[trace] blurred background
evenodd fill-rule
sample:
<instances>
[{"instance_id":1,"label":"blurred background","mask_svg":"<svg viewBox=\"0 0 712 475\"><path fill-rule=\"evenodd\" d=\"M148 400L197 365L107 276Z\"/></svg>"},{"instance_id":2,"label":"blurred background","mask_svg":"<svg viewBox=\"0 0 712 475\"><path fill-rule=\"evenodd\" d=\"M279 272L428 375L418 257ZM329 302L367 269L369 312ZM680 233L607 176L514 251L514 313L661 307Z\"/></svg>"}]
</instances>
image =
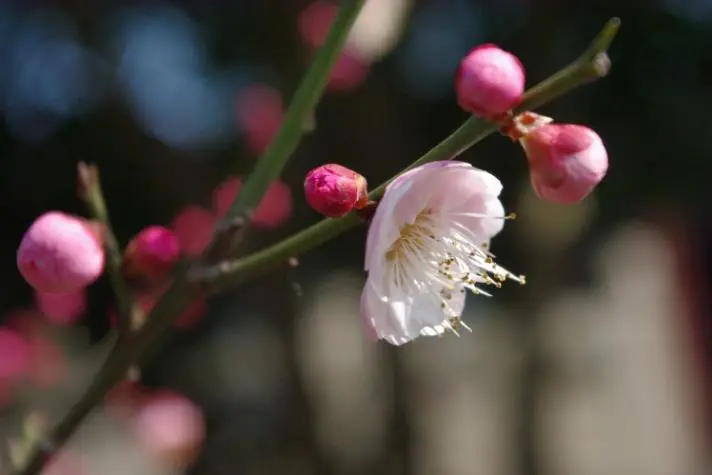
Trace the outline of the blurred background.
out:
<instances>
[{"instance_id":1,"label":"blurred background","mask_svg":"<svg viewBox=\"0 0 712 475\"><path fill-rule=\"evenodd\" d=\"M194 305L144 371L140 383L121 385L82 428L53 469L52 475L187 474L630 475L698 475L712 471L710 432L712 217L710 210L712 74L712 0L605 1L517 0L369 0L335 69L316 116L317 123L259 209L245 252L264 246L319 219L304 203L301 184L308 169L332 161L358 170L374 185L398 171L445 137L468 116L456 106L452 76L461 57L478 43L493 42L521 57L532 85L578 57L609 16L621 16L624 25L610 52L613 66L610 76L559 99L539 111L560 121L587 124L604 137L610 157L610 175L582 205L560 207L540 201L531 192L522 149L501 136L492 136L462 156L503 180L505 208L519 215L492 244L502 266L527 275L528 286L507 286L490 299L470 297L464 318L474 333L416 342L400 348L366 342L358 318L365 226L301 257L298 264ZM35 294L16 271L16 248L31 221L52 208L87 216L76 194L76 167L80 159L98 164L116 234L123 245L146 225L161 224L175 229L188 256L202 251L215 223L281 122L286 105L333 17L333 3L309 0L132 2L73 0L0 3L0 309L0 405L0 468L22 455L23 442L62 415L90 381L105 352L114 304L107 277L79 294L55 298ZM163 289L135 289L147 309Z\"/></svg>"}]
</instances>

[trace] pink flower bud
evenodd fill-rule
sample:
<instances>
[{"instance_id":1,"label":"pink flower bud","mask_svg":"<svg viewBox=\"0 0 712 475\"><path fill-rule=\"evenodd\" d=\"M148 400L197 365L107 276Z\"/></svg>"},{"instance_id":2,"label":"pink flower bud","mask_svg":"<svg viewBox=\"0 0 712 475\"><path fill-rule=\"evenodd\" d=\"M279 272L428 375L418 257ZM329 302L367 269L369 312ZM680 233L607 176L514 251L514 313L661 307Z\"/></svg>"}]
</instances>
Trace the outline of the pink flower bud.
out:
<instances>
[{"instance_id":1,"label":"pink flower bud","mask_svg":"<svg viewBox=\"0 0 712 475\"><path fill-rule=\"evenodd\" d=\"M212 212L198 206L191 205L181 210L176 216L171 223L171 227L178 239L181 250L188 256L197 256L201 254L210 243L216 223L216 219Z\"/></svg>"},{"instance_id":2,"label":"pink flower bud","mask_svg":"<svg viewBox=\"0 0 712 475\"><path fill-rule=\"evenodd\" d=\"M256 209L252 217L252 224L258 228L270 229L278 227L286 221L291 216L293 207L291 191L288 185L280 180L271 184ZM237 196L242 185L240 177L230 177L215 188L212 197L214 211L219 219L226 215Z\"/></svg>"},{"instance_id":3,"label":"pink flower bud","mask_svg":"<svg viewBox=\"0 0 712 475\"><path fill-rule=\"evenodd\" d=\"M203 414L200 408L182 395L166 391L162 391L150 397L134 417L133 424L134 433L142 446L165 463L172 467L183 468L190 464L197 458L205 435L205 424Z\"/></svg>"},{"instance_id":4,"label":"pink flower bud","mask_svg":"<svg viewBox=\"0 0 712 475\"><path fill-rule=\"evenodd\" d=\"M312 170L307 174L304 185L306 199L309 205L318 212L328 217L338 217L343 216L355 209L359 209L365 206L368 200L367 183L366 179L356 172L337 164L326 164Z\"/></svg>"},{"instance_id":5,"label":"pink flower bud","mask_svg":"<svg viewBox=\"0 0 712 475\"><path fill-rule=\"evenodd\" d=\"M281 94L276 90L266 85L257 84L250 86L239 92L237 99L237 118L245 132L246 144L249 150L257 155L263 153L282 124L284 113L284 108Z\"/></svg>"},{"instance_id":6,"label":"pink flower bud","mask_svg":"<svg viewBox=\"0 0 712 475\"><path fill-rule=\"evenodd\" d=\"M548 124L538 128L520 140L529 162L532 187L540 198L561 204L578 202L587 196L605 176L608 166L607 152L601 138L592 130L584 126L567 124Z\"/></svg>"},{"instance_id":7,"label":"pink flower bud","mask_svg":"<svg viewBox=\"0 0 712 475\"><path fill-rule=\"evenodd\" d=\"M59 325L70 325L76 323L85 313L87 309L87 295L84 287L74 291L65 293L53 293L35 292L35 301L37 309L52 323Z\"/></svg>"},{"instance_id":8,"label":"pink flower bud","mask_svg":"<svg viewBox=\"0 0 712 475\"><path fill-rule=\"evenodd\" d=\"M354 90L363 83L367 76L370 68L369 63L356 52L347 48L345 48L339 56L330 73L327 90L337 92L346 92Z\"/></svg>"},{"instance_id":9,"label":"pink flower bud","mask_svg":"<svg viewBox=\"0 0 712 475\"><path fill-rule=\"evenodd\" d=\"M488 118L494 118L507 112L518 105L522 100L525 84L525 71L519 59L512 54L492 44L484 44L473 49L461 61L457 71L455 87L459 105L466 111Z\"/></svg>"},{"instance_id":10,"label":"pink flower bud","mask_svg":"<svg viewBox=\"0 0 712 475\"><path fill-rule=\"evenodd\" d=\"M30 227L23 237L17 253L17 263L19 271L31 286L40 292L61 293L73 291L91 284L100 276L104 268L104 253L100 242L95 233L84 220L59 212L48 212L39 217Z\"/></svg>"},{"instance_id":11,"label":"pink flower bud","mask_svg":"<svg viewBox=\"0 0 712 475\"><path fill-rule=\"evenodd\" d=\"M162 226L149 226L138 233L129 243L125 252L125 262L127 273L132 276L141 276L151 278L160 278L165 276L172 268L180 256L180 245L177 235L171 230Z\"/></svg>"}]
</instances>

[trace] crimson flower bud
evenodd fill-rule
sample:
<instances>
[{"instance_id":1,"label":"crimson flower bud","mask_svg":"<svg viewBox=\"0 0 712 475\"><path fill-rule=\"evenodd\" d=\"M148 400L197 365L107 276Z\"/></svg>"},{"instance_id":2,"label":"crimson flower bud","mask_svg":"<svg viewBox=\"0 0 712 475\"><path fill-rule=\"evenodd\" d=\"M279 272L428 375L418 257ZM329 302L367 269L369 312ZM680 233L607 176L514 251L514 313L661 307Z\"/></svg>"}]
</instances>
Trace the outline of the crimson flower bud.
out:
<instances>
[{"instance_id":1,"label":"crimson flower bud","mask_svg":"<svg viewBox=\"0 0 712 475\"><path fill-rule=\"evenodd\" d=\"M307 174L304 185L306 200L313 209L327 217L338 217L343 216L355 209L359 209L365 206L368 200L367 185L366 179L356 172L337 164L326 164L312 170Z\"/></svg>"},{"instance_id":2,"label":"crimson flower bud","mask_svg":"<svg viewBox=\"0 0 712 475\"><path fill-rule=\"evenodd\" d=\"M608 168L607 152L601 139L597 133L585 126L568 124L552 124L540 126L519 140L526 153L530 168L531 183L537 195L541 198L553 202L565 204L578 202L585 198L600 182L604 177Z\"/></svg>"},{"instance_id":3,"label":"crimson flower bud","mask_svg":"<svg viewBox=\"0 0 712 475\"><path fill-rule=\"evenodd\" d=\"M43 214L32 224L23 237L17 252L17 265L20 272L27 282L37 291L51 293L65 293L75 291L91 284L100 276L104 269L105 259L103 248L96 231L85 220L63 213L54 211Z\"/></svg>"},{"instance_id":4,"label":"crimson flower bud","mask_svg":"<svg viewBox=\"0 0 712 475\"><path fill-rule=\"evenodd\" d=\"M138 233L127 245L125 253L125 264L127 273L132 276L139 276L153 279L164 277L172 268L180 256L180 245L177 235L171 230L162 226L149 226Z\"/></svg>"},{"instance_id":5,"label":"crimson flower bud","mask_svg":"<svg viewBox=\"0 0 712 475\"><path fill-rule=\"evenodd\" d=\"M525 71L519 59L512 54L492 44L484 44L473 49L461 60L456 74L455 87L459 105L465 110L486 118L495 119L512 109L521 103L525 85Z\"/></svg>"}]
</instances>

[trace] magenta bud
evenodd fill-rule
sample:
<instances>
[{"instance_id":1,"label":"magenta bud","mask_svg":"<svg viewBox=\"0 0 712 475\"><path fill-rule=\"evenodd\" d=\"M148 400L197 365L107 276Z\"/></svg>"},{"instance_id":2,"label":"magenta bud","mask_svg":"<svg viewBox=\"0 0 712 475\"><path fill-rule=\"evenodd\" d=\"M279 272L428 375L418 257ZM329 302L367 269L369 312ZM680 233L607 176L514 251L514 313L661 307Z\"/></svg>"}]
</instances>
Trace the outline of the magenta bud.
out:
<instances>
[{"instance_id":1,"label":"magenta bud","mask_svg":"<svg viewBox=\"0 0 712 475\"><path fill-rule=\"evenodd\" d=\"M530 168L531 183L537 195L541 198L553 202L565 204L579 202L591 192L605 176L608 168L607 152L601 139L597 133L584 126L568 124L547 124L536 129L519 141L525 149Z\"/></svg>"},{"instance_id":2,"label":"magenta bud","mask_svg":"<svg viewBox=\"0 0 712 475\"><path fill-rule=\"evenodd\" d=\"M95 230L85 220L59 212L48 212L39 217L30 227L23 237L17 252L17 265L20 272L27 282L37 291L49 293L68 293L87 286L96 281L103 271L105 259L102 244Z\"/></svg>"},{"instance_id":3,"label":"magenta bud","mask_svg":"<svg viewBox=\"0 0 712 475\"><path fill-rule=\"evenodd\" d=\"M495 119L512 109L521 103L525 85L525 71L519 59L512 54L492 44L483 44L473 49L461 60L456 75L455 88L460 107L467 111L486 118Z\"/></svg>"},{"instance_id":4,"label":"magenta bud","mask_svg":"<svg viewBox=\"0 0 712 475\"><path fill-rule=\"evenodd\" d=\"M135 277L162 278L173 268L180 255L180 245L177 235L171 230L162 226L149 226L140 231L129 243L126 248L124 261L126 270L129 275Z\"/></svg>"},{"instance_id":5,"label":"magenta bud","mask_svg":"<svg viewBox=\"0 0 712 475\"><path fill-rule=\"evenodd\" d=\"M356 172L337 164L326 164L312 170L307 174L304 185L306 200L313 209L327 217L338 217L346 215L353 210L362 208L368 201L367 182L365 178Z\"/></svg>"}]
</instances>

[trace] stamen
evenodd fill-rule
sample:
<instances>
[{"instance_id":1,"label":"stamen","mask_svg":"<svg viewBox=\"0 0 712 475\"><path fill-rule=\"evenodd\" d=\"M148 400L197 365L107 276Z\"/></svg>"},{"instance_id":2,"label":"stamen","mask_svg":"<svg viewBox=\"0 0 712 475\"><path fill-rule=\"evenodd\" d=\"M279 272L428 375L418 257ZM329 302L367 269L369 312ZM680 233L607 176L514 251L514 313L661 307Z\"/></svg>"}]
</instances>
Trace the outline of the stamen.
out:
<instances>
[{"instance_id":1,"label":"stamen","mask_svg":"<svg viewBox=\"0 0 712 475\"><path fill-rule=\"evenodd\" d=\"M492 296L476 285L491 285L499 288L507 278L524 284L524 276L516 276L494 263L494 256L488 249L488 242L477 236L457 218L462 217L471 217L487 219L513 219L517 216L513 213L498 217L475 213L449 213L443 216L426 209L418 214L413 222L402 226L399 237L385 254L386 261L390 264L386 271L394 284L404 292L411 294L418 294L439 306L443 317L441 325L445 329L457 335L460 327L471 330L461 319L459 312L454 309L451 304L455 292L462 296L468 290L477 295Z\"/></svg>"}]
</instances>

